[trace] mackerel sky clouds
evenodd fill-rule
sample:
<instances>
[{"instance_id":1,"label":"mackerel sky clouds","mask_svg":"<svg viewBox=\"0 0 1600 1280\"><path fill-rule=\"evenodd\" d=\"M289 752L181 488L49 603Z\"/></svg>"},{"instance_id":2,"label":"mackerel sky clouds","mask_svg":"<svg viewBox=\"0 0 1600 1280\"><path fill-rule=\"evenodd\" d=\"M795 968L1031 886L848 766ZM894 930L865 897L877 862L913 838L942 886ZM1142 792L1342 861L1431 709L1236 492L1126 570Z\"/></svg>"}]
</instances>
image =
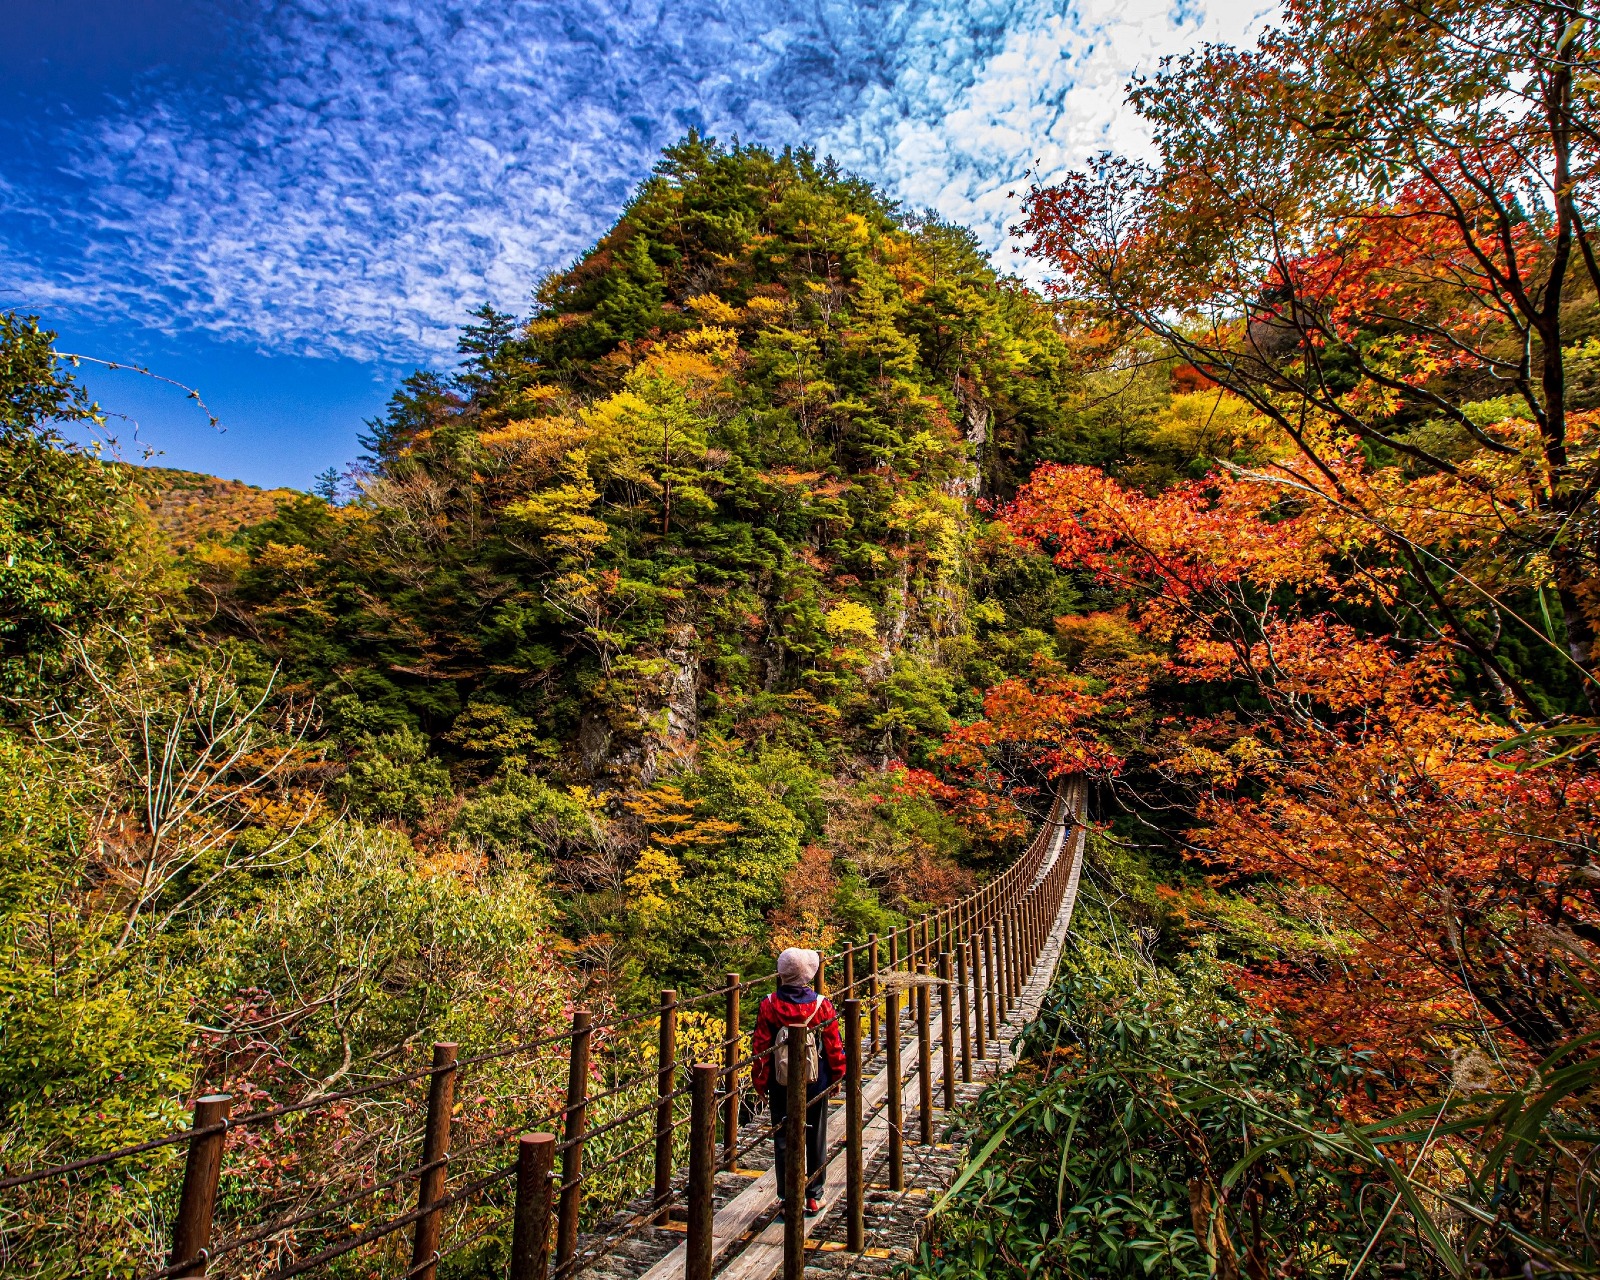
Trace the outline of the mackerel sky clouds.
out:
<instances>
[{"instance_id":1,"label":"mackerel sky clouds","mask_svg":"<svg viewBox=\"0 0 1600 1280\"><path fill-rule=\"evenodd\" d=\"M1106 146L1137 149L1142 139L1121 98L1130 72L1205 41L1249 39L1271 8L1246 0L970 0L906 3L509 0L76 0L14 0L23 18L0 58L0 306L35 311L86 354L143 361L200 386L231 430L219 438L158 387L104 377L93 388L114 407L132 407L141 438L165 451L164 462L303 487L319 468L349 459L362 415L376 411L394 377L417 365L450 366L457 324L481 300L521 314L537 277L570 261L610 223L661 147L693 126L725 139L814 146L915 207L931 206L1001 248L1023 169L1059 170Z\"/></svg>"}]
</instances>

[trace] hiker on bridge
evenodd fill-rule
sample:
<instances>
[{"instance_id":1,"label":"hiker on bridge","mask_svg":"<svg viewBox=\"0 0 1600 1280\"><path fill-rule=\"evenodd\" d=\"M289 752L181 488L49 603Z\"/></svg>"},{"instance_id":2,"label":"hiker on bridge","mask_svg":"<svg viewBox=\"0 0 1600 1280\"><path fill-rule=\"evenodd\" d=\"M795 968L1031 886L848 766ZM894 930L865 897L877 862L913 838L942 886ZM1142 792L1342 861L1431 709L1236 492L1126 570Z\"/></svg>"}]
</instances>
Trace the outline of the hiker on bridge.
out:
<instances>
[{"instance_id":1,"label":"hiker on bridge","mask_svg":"<svg viewBox=\"0 0 1600 1280\"><path fill-rule=\"evenodd\" d=\"M818 994L812 986L822 959L816 950L788 948L777 959L778 987L761 1001L752 1041L752 1082L758 1092L768 1093L774 1130L775 1169L785 1168L787 1097L787 1038L791 1028L803 1028L809 1042L804 1057L807 1069L806 1161L807 1175L806 1215L820 1211L817 1198L826 1160L827 1096L845 1075L846 1061L838 1017L830 1001Z\"/></svg>"}]
</instances>

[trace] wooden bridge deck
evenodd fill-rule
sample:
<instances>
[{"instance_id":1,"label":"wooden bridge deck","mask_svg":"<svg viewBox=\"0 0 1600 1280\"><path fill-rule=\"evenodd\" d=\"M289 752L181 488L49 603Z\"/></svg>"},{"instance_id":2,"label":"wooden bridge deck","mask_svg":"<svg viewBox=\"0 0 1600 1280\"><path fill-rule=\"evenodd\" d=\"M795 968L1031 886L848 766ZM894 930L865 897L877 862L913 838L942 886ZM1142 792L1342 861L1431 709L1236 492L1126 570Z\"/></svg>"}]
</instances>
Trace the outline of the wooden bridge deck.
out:
<instances>
[{"instance_id":1,"label":"wooden bridge deck","mask_svg":"<svg viewBox=\"0 0 1600 1280\"><path fill-rule=\"evenodd\" d=\"M907 1088L904 1121L904 1190L889 1189L886 1115L881 1114L864 1129L866 1251L856 1254L846 1246L844 1106L836 1099L830 1116L830 1151L822 1214L807 1220L807 1273L820 1277L883 1276L916 1254L927 1212L965 1164L966 1148L953 1142L960 1112L980 1095L989 1080L1011 1067L1016 1034L1037 1015L1069 935L1084 847L1081 804L1069 806L1080 818L1059 828L1054 847L1037 874L1041 881L1061 856L1072 860L1069 882L1049 936L998 1037L989 1041L987 1058L973 1061L973 1081L956 1083L956 1111L942 1109L942 1018L933 1014L934 1144L920 1145L919 1089ZM770 1141L743 1156L739 1173L720 1172L716 1178L714 1244L718 1280L771 1280L783 1270L783 1235ZM685 1226L679 1215L668 1227L647 1226L603 1260L584 1268L582 1274L605 1280L684 1280ZM887 1093L886 1055L882 1050L863 1066L863 1113L870 1117ZM646 1198L627 1207L593 1234L596 1243L640 1221L650 1203ZM906 1020L902 1041L902 1070L908 1078L920 1067L915 1025Z\"/></svg>"}]
</instances>

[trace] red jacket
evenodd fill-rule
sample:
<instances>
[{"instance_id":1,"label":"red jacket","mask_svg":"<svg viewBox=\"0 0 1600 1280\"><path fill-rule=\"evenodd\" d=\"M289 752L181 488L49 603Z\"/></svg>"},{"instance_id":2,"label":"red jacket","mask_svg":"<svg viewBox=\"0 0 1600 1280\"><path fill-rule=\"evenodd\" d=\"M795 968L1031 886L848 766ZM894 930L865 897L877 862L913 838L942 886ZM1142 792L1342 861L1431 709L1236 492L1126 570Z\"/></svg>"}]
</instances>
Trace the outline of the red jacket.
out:
<instances>
[{"instance_id":1,"label":"red jacket","mask_svg":"<svg viewBox=\"0 0 1600 1280\"><path fill-rule=\"evenodd\" d=\"M813 1027L821 1031L823 1044L822 1085L843 1080L846 1069L845 1056L839 1020L830 1001L808 989L781 987L761 1001L752 1040L752 1082L756 1090L766 1093L772 1073L770 1051L777 1029L781 1026L810 1022Z\"/></svg>"}]
</instances>

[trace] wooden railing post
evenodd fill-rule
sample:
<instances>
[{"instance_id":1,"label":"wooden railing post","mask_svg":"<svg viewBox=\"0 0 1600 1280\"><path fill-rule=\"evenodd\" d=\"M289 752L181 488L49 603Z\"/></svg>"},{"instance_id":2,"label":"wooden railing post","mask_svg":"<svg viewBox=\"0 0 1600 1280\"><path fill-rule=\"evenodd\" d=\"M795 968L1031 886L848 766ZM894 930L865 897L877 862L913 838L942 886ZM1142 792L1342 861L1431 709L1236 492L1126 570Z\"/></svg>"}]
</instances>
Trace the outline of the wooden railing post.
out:
<instances>
[{"instance_id":1,"label":"wooden railing post","mask_svg":"<svg viewBox=\"0 0 1600 1280\"><path fill-rule=\"evenodd\" d=\"M689 1166L687 1194L687 1227L685 1280L711 1280L712 1274L716 1132L716 1087L719 1068L714 1064L695 1064L692 1069Z\"/></svg>"},{"instance_id":2,"label":"wooden railing post","mask_svg":"<svg viewBox=\"0 0 1600 1280\"><path fill-rule=\"evenodd\" d=\"M984 1003L984 971L982 961L982 941L980 933L974 932L969 941L967 949L970 955L973 1009L974 1057L980 1061L986 1057Z\"/></svg>"},{"instance_id":3,"label":"wooden railing post","mask_svg":"<svg viewBox=\"0 0 1600 1280\"><path fill-rule=\"evenodd\" d=\"M1024 898L1019 897L1013 913L1012 926L1012 950L1013 958L1012 1003L1014 1008L1020 1001L1022 988L1026 980L1026 939L1025 922L1026 902Z\"/></svg>"},{"instance_id":4,"label":"wooden railing post","mask_svg":"<svg viewBox=\"0 0 1600 1280\"><path fill-rule=\"evenodd\" d=\"M456 1068L457 1044L439 1041L434 1046L418 1199L418 1210L426 1210L443 1198L446 1180ZM423 1213L416 1223L410 1274L422 1280L435 1280L441 1213L436 1210Z\"/></svg>"},{"instance_id":5,"label":"wooden railing post","mask_svg":"<svg viewBox=\"0 0 1600 1280\"><path fill-rule=\"evenodd\" d=\"M1000 972L1002 1005L1002 1017L1009 1018L1014 1000L1014 961L1015 957L1013 917L1010 907L1000 916L998 940L1001 952Z\"/></svg>"},{"instance_id":6,"label":"wooden railing post","mask_svg":"<svg viewBox=\"0 0 1600 1280\"><path fill-rule=\"evenodd\" d=\"M194 1277L206 1275L215 1205L226 1138L225 1124L231 1113L231 1095L219 1093L201 1096L194 1104L191 1133L187 1148L184 1176L170 1259L175 1275ZM200 1133L213 1127L219 1130L213 1133Z\"/></svg>"},{"instance_id":7,"label":"wooden railing post","mask_svg":"<svg viewBox=\"0 0 1600 1280\"><path fill-rule=\"evenodd\" d=\"M1029 900L1024 897L1018 904L1016 919L1016 978L1013 989L1015 1002L1020 1003L1022 992L1027 983L1031 962L1028 921Z\"/></svg>"},{"instance_id":8,"label":"wooden railing post","mask_svg":"<svg viewBox=\"0 0 1600 1280\"><path fill-rule=\"evenodd\" d=\"M1011 1005L1013 1010L1020 1001L1022 988L1026 981L1025 900L1019 897L1013 909L1011 924L1011 948L1012 962Z\"/></svg>"},{"instance_id":9,"label":"wooden railing post","mask_svg":"<svg viewBox=\"0 0 1600 1280\"><path fill-rule=\"evenodd\" d=\"M978 1002L981 1026L979 1058L987 1058L987 1043L998 1038L995 1032L995 1010L994 999L989 994L990 987L994 986L994 956L989 948L989 926L986 925L973 936L974 953L978 959L978 973L973 984L973 998Z\"/></svg>"},{"instance_id":10,"label":"wooden railing post","mask_svg":"<svg viewBox=\"0 0 1600 1280\"><path fill-rule=\"evenodd\" d=\"M983 934L984 964L988 1016L987 1021L989 1036L996 1044L998 1053L1000 1038L1000 1031L998 1013L999 984L995 961L995 925L986 925Z\"/></svg>"},{"instance_id":11,"label":"wooden railing post","mask_svg":"<svg viewBox=\"0 0 1600 1280\"><path fill-rule=\"evenodd\" d=\"M1012 980L1011 913L1009 907L1001 913L997 923L997 944L999 951L999 971L1001 1006L1000 1012L1003 1019L1009 1020L1012 1003Z\"/></svg>"},{"instance_id":12,"label":"wooden railing post","mask_svg":"<svg viewBox=\"0 0 1600 1280\"><path fill-rule=\"evenodd\" d=\"M673 1159L674 1109L673 1094L675 1086L676 1066L677 991L667 989L661 991L658 1020L658 1056L657 1103L655 1112L653 1205L657 1209L656 1222L664 1226L671 1222L671 1192Z\"/></svg>"},{"instance_id":13,"label":"wooden railing post","mask_svg":"<svg viewBox=\"0 0 1600 1280\"><path fill-rule=\"evenodd\" d=\"M932 1112L933 1108L931 1020L931 987L920 983L916 988L917 1006L917 1025L919 1052L919 1071L920 1143L925 1146L933 1143L934 1136Z\"/></svg>"},{"instance_id":14,"label":"wooden railing post","mask_svg":"<svg viewBox=\"0 0 1600 1280\"><path fill-rule=\"evenodd\" d=\"M787 1039L787 1061L785 1141L785 1159L782 1171L785 1224L784 1237L784 1280L803 1280L805 1264L804 1260L806 1180L806 1121L807 1083L805 1079L806 1042L810 1034L803 1027L790 1029Z\"/></svg>"},{"instance_id":15,"label":"wooden railing post","mask_svg":"<svg viewBox=\"0 0 1600 1280\"><path fill-rule=\"evenodd\" d=\"M736 1172L737 1164L740 1101L739 1070L740 1047L742 1043L741 1022L741 976L737 973L726 973L725 978L725 1034L723 1046L724 1108L722 1168Z\"/></svg>"},{"instance_id":16,"label":"wooden railing post","mask_svg":"<svg viewBox=\"0 0 1600 1280\"><path fill-rule=\"evenodd\" d=\"M1035 958L1033 942L1033 915L1036 904L1035 896L1031 892L1021 905L1019 916L1019 980L1018 984L1019 1000L1022 991L1027 986Z\"/></svg>"},{"instance_id":17,"label":"wooden railing post","mask_svg":"<svg viewBox=\"0 0 1600 1280\"><path fill-rule=\"evenodd\" d=\"M1007 1001L1007 985L1008 967L1005 949L1005 913L1002 909L998 914L992 927L995 950L995 962L994 983L999 1016L1002 1021L1008 1020L1009 1008Z\"/></svg>"},{"instance_id":18,"label":"wooden railing post","mask_svg":"<svg viewBox=\"0 0 1600 1280\"><path fill-rule=\"evenodd\" d=\"M842 954L842 965L843 969L842 984L842 995L844 999L852 999L857 997L854 959L855 953L855 946L851 944L845 947Z\"/></svg>"},{"instance_id":19,"label":"wooden railing post","mask_svg":"<svg viewBox=\"0 0 1600 1280\"><path fill-rule=\"evenodd\" d=\"M861 1072L861 1001L850 997L843 1001L844 1039L846 1066L845 1089L846 1117L847 1249L858 1254L865 1249L864 1218L863 1110Z\"/></svg>"},{"instance_id":20,"label":"wooden railing post","mask_svg":"<svg viewBox=\"0 0 1600 1280\"><path fill-rule=\"evenodd\" d=\"M1019 905L1019 991L1026 986L1033 962L1033 912L1036 904L1035 895L1030 891Z\"/></svg>"},{"instance_id":21,"label":"wooden railing post","mask_svg":"<svg viewBox=\"0 0 1600 1280\"><path fill-rule=\"evenodd\" d=\"M551 1177L556 1140L554 1134L542 1132L520 1136L518 1144L515 1202L509 1280L547 1280L549 1269L551 1214Z\"/></svg>"},{"instance_id":22,"label":"wooden railing post","mask_svg":"<svg viewBox=\"0 0 1600 1280\"><path fill-rule=\"evenodd\" d=\"M568 1275L576 1254L582 1193L583 1136L586 1130L586 1096L590 1066L591 1014L586 1010L574 1010L569 1054L569 1075L566 1104L557 1239L557 1274L564 1277Z\"/></svg>"},{"instance_id":23,"label":"wooden railing post","mask_svg":"<svg viewBox=\"0 0 1600 1280\"><path fill-rule=\"evenodd\" d=\"M871 1055L876 1057L880 1044L880 1013L878 972L879 966L879 935L873 932L869 937L868 964L868 987Z\"/></svg>"},{"instance_id":24,"label":"wooden railing post","mask_svg":"<svg viewBox=\"0 0 1600 1280\"><path fill-rule=\"evenodd\" d=\"M886 1036L888 1087L887 1110L889 1161L889 1184L892 1191L904 1190L903 1115L902 1076L899 1018L900 1012L899 990L892 985L886 994Z\"/></svg>"},{"instance_id":25,"label":"wooden railing post","mask_svg":"<svg viewBox=\"0 0 1600 1280\"><path fill-rule=\"evenodd\" d=\"M968 946L958 940L956 953L957 1001L958 1007L962 1082L969 1084L972 1080L972 1043L970 1021Z\"/></svg>"},{"instance_id":26,"label":"wooden railing post","mask_svg":"<svg viewBox=\"0 0 1600 1280\"><path fill-rule=\"evenodd\" d=\"M956 1103L955 1052L955 1032L952 1013L952 958L949 950L942 950L938 958L938 976L940 980L941 1036L944 1110L954 1110Z\"/></svg>"}]
</instances>

